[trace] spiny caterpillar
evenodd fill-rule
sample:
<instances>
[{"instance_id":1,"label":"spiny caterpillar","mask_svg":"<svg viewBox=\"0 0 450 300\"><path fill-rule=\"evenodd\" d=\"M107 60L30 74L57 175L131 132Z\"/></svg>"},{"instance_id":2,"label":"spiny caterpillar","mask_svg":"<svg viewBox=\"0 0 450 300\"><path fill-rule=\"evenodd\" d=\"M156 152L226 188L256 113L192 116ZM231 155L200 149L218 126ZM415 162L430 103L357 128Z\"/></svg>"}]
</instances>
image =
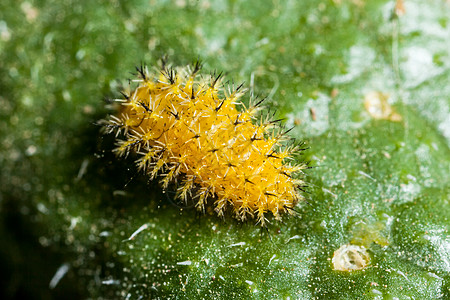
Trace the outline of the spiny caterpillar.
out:
<instances>
[{"instance_id":1,"label":"spiny caterpillar","mask_svg":"<svg viewBox=\"0 0 450 300\"><path fill-rule=\"evenodd\" d=\"M283 213L292 214L295 206L302 197L297 190L304 186L304 181L298 178L307 167L305 163L297 164L289 163L293 154L304 149L300 149L301 144L286 145L286 133L278 124L280 120L272 121L258 113L262 102L251 97L249 108L237 100L245 94L242 84L235 88L233 84L222 84L223 76L215 73L205 77L198 74L201 68L200 62L184 68L171 68L163 62L162 67L150 73L146 67L138 67L137 87L130 94L122 93L125 99L115 99L120 104L118 114L110 116L104 123L105 133L115 133L117 140L116 155L124 157L131 152L137 154L136 166L152 179L159 176L162 187L165 191L173 183L176 187L176 197L182 200L195 199L197 209L204 211L207 200L214 201L214 209L222 218L227 210L233 212L235 218L244 222L248 217L257 218L257 224L266 225L268 212L272 213L276 220L280 220ZM235 107L242 106L240 110Z\"/></svg>"}]
</instances>

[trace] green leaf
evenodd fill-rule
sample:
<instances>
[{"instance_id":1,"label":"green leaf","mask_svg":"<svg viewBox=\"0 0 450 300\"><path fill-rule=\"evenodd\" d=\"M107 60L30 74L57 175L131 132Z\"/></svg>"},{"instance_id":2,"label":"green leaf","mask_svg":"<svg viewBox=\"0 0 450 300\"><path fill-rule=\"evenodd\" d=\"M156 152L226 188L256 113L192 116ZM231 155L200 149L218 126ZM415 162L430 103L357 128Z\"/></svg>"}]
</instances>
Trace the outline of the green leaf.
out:
<instances>
[{"instance_id":1,"label":"green leaf","mask_svg":"<svg viewBox=\"0 0 450 300\"><path fill-rule=\"evenodd\" d=\"M0 5L0 227L2 273L5 277L3 291L5 297L51 298L60 296L117 298L294 299L445 299L450 297L450 112L449 1L404 1L404 15L395 14L395 1L102 1L47 1L3 1ZM299 204L297 216L271 224L266 232L251 222L243 224L229 218L221 221L212 211L200 216L194 208L181 206L135 170L132 157L124 161L113 157L113 138L101 134L96 122L108 113L101 98L117 96L121 84L127 85L135 66L143 62L152 65L165 53L174 65L185 65L200 57L205 63L204 70L225 70L228 79L245 83L253 92L269 96L268 108L277 110L277 117L285 117L287 126L295 126L291 136L306 141L309 149L299 160L310 160L314 168L307 172L308 200ZM365 247L370 259L361 271L336 271L333 266L335 251L346 245Z\"/></svg>"}]
</instances>

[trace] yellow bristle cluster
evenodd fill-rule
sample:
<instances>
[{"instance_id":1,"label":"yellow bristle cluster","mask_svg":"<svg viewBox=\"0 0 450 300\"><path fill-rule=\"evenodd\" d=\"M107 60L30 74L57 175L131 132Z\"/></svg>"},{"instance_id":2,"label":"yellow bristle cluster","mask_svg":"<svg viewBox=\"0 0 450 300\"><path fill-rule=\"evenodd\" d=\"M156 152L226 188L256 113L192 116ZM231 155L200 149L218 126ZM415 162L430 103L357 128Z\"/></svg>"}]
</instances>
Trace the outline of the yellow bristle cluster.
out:
<instances>
[{"instance_id":1,"label":"yellow bristle cluster","mask_svg":"<svg viewBox=\"0 0 450 300\"><path fill-rule=\"evenodd\" d=\"M236 105L242 105L238 100L244 93L241 85L235 89L221 85L222 74L209 76L206 80L197 75L201 65L197 63L191 71L189 67L176 69L164 66L151 75L146 68L139 68L139 77L136 89L124 99L118 101L120 105L119 113L106 121L105 128L108 133L116 132L116 137L120 137L115 150L119 156L125 156L132 152L138 154L137 167L152 178L159 176L164 190L173 182L177 187L177 197L186 201L191 198L195 199L198 210L204 210L207 201L214 201L214 209L220 217L228 210L232 210L236 218L243 221L249 217L257 218L258 223L264 226L266 221L266 213L271 212L276 219L280 219L283 213L291 213L292 209L301 198L296 189L304 185L303 180L295 178L297 174L306 168L306 164L292 165L287 162L293 153L299 150L297 146L283 147L284 134L273 129L276 122L265 121L253 122L259 109L257 104L241 110L236 109Z\"/></svg>"}]
</instances>

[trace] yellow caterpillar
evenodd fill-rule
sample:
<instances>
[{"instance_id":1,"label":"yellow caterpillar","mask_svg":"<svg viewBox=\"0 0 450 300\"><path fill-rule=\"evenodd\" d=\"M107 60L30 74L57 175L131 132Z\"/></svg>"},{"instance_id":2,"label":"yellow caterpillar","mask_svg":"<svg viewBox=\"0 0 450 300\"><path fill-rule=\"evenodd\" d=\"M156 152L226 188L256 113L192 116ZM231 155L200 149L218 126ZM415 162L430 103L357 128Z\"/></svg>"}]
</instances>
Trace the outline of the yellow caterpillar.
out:
<instances>
[{"instance_id":1,"label":"yellow caterpillar","mask_svg":"<svg viewBox=\"0 0 450 300\"><path fill-rule=\"evenodd\" d=\"M127 156L131 151L137 155L136 165L152 179L158 176L163 189L167 189L170 183L176 183L177 197L185 201L189 198L194 199L199 210L204 210L207 201L214 201L214 209L220 217L228 210L239 220L244 221L249 217L257 219L257 223L265 227L268 211L279 221L284 213L291 214L295 205L303 198L296 189L304 187L304 181L298 178L307 167L306 163L292 164L289 161L294 153L301 150L298 145L284 146L285 136L275 121L256 121L261 101L246 108L239 100L245 92L241 85L236 88L222 84L222 74L203 77L198 74L201 66L198 61L193 67L172 68L165 65L151 73L144 67L138 68L137 88L128 95L124 94L124 99L116 100L120 105L118 113L109 117L104 123L106 133L115 133L118 140L116 150L117 156ZM235 105L241 105L242 109L238 110Z\"/></svg>"}]
</instances>

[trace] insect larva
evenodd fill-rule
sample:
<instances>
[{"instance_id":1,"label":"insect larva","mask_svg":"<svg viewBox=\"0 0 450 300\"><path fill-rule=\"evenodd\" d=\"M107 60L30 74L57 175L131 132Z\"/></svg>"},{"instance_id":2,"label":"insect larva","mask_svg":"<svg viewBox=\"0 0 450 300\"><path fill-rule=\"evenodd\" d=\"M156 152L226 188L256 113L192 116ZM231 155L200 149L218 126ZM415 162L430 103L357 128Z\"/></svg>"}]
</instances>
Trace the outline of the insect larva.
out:
<instances>
[{"instance_id":1,"label":"insect larva","mask_svg":"<svg viewBox=\"0 0 450 300\"><path fill-rule=\"evenodd\" d=\"M256 218L258 223L265 226L269 211L278 221L284 213L292 214L294 206L303 198L298 192L304 185L301 172L308 167L305 163L294 163L292 159L294 154L302 150L299 145L285 146L287 138L278 121L263 120L259 114L261 101L253 99L247 109L239 100L245 93L243 86L223 85L223 73L213 74L207 77L199 76L200 65L198 61L193 67L172 68L165 65L160 69L150 73L146 67L137 68L138 72L137 85L133 92L118 101L118 112L104 121L104 128L107 133L115 133L117 138L117 146L114 150L118 156L126 156L132 153L137 155L136 163L138 168L152 179L158 177L163 189L168 189L170 184L177 183L176 196L183 200L194 199L199 210L204 210L207 202L213 202L214 208L219 216L223 216L226 211L232 211L237 219L243 221L249 218Z\"/></svg>"}]
</instances>

